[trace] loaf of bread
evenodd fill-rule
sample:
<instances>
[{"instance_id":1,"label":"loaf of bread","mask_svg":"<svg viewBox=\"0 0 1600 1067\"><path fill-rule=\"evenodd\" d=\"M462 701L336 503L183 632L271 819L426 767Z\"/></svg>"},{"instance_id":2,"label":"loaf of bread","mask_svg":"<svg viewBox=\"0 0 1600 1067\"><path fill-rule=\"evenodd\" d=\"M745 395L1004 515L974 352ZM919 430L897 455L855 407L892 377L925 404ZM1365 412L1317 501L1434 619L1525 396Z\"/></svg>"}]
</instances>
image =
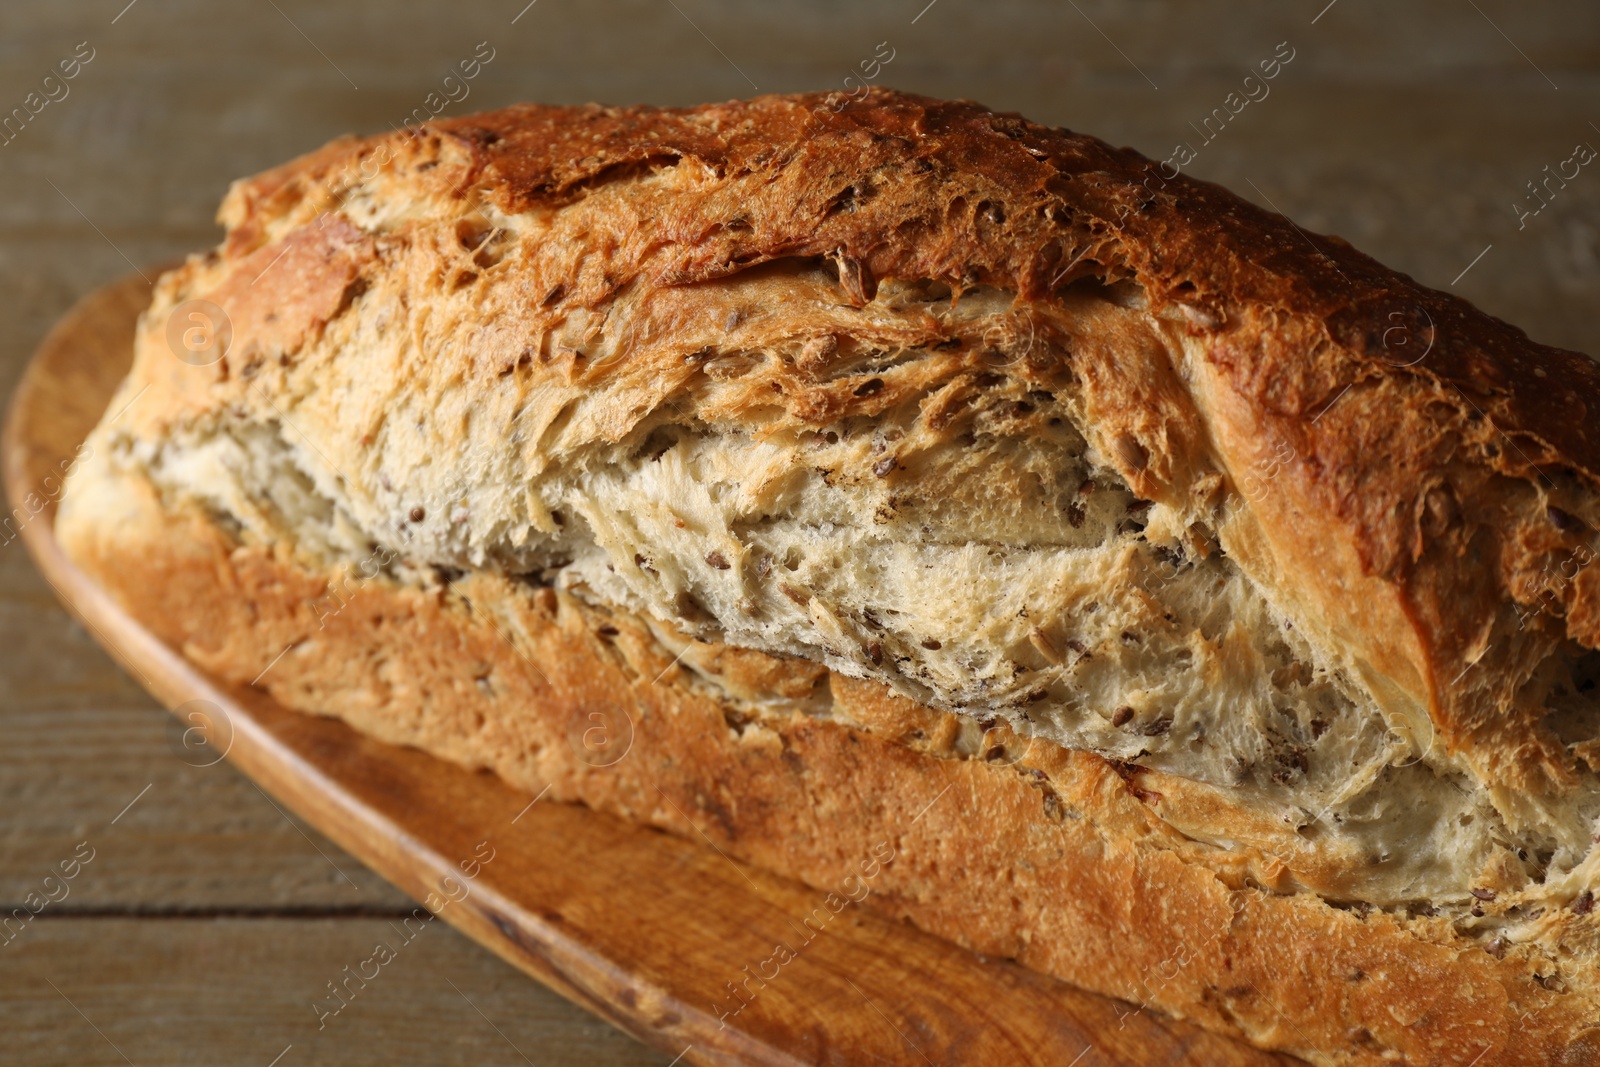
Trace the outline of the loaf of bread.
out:
<instances>
[{"instance_id":1,"label":"loaf of bread","mask_svg":"<svg viewBox=\"0 0 1600 1067\"><path fill-rule=\"evenodd\" d=\"M624 817L712 840L730 855L827 887L893 840L873 898L925 929L1087 987L1326 1065L1599 1063L1600 569L1590 567L1600 518L1600 374L1594 366L1213 186L1096 139L973 106L877 90L858 100L789 95L689 109L520 106L333 145L232 187L221 210L225 242L163 277L137 334L135 366L64 492L57 533L71 556L161 637L225 680L257 683L283 703Z\"/></svg>"}]
</instances>

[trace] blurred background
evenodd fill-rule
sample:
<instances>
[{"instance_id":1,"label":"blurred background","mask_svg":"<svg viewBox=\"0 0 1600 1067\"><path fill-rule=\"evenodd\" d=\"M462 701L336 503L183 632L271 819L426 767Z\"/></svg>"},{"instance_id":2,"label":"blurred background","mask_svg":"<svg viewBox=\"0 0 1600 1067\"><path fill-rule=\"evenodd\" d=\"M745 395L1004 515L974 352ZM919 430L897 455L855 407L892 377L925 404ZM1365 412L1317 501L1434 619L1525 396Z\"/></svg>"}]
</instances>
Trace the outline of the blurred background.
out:
<instances>
[{"instance_id":1,"label":"blurred background","mask_svg":"<svg viewBox=\"0 0 1600 1067\"><path fill-rule=\"evenodd\" d=\"M894 0L890 2L499 0L8 0L0 8L0 388L9 393L38 339L78 297L113 279L215 243L214 209L230 180L279 163L345 132L376 132L434 113L459 114L520 101L691 104L770 92L852 90L867 82L980 102L1167 158L1187 144L1189 173L1220 182L1314 231L1334 233L1427 285L1458 292L1545 342L1600 354L1600 6L1589 0L1412 0L1259 0ZM11 912L87 840L93 853L64 897L0 947L0 1034L6 1063L29 1064L560 1064L670 1062L544 990L442 925L408 959L319 1032L312 1002L410 903L224 765L199 769L182 760L176 725L70 621L15 542L0 547L0 915ZM463 80L458 63L476 59L477 76Z\"/></svg>"}]
</instances>

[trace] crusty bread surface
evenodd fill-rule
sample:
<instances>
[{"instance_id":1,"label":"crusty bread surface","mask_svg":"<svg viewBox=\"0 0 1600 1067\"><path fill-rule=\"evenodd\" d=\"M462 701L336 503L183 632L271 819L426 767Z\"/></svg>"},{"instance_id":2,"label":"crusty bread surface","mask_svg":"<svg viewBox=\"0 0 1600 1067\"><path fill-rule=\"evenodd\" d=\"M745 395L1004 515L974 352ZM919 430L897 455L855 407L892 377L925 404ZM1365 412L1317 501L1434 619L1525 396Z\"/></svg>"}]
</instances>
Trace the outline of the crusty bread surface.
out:
<instances>
[{"instance_id":1,"label":"crusty bread surface","mask_svg":"<svg viewBox=\"0 0 1600 1067\"><path fill-rule=\"evenodd\" d=\"M234 187L223 206L224 245L163 277L138 333L134 368L63 497L57 532L68 551L162 637L229 681L259 681L281 702L631 818L713 838L731 853L822 886L888 835L899 843L886 898L911 921L986 952L1321 1063L1586 1063L1600 1057L1594 839L1600 808L1600 590L1588 561L1599 515L1596 368L1223 191L1087 137L960 104L876 91L861 102L782 96L688 110L518 107L329 147ZM183 360L173 340L196 312L227 322L225 356Z\"/></svg>"}]
</instances>

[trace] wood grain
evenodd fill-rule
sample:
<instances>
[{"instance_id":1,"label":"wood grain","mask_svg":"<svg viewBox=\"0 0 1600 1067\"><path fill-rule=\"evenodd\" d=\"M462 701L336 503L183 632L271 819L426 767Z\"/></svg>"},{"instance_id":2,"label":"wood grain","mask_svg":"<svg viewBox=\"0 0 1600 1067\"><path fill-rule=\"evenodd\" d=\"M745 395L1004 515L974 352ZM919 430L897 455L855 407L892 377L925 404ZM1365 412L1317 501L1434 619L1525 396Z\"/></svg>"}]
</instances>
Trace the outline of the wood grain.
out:
<instances>
[{"instance_id":1,"label":"wood grain","mask_svg":"<svg viewBox=\"0 0 1600 1067\"><path fill-rule=\"evenodd\" d=\"M80 840L100 841L102 832L136 796L91 872L73 886L69 909L147 915L213 913L266 915L400 913L411 906L403 895L299 822L274 809L250 781L225 766L196 766L183 760L181 722L157 713L148 700L128 700L108 709L14 711L7 716L4 745L0 747L0 810L17 814L0 840L0 915L19 905L44 874Z\"/></svg>"},{"instance_id":2,"label":"wood grain","mask_svg":"<svg viewBox=\"0 0 1600 1067\"><path fill-rule=\"evenodd\" d=\"M359 736L340 723L284 710L255 689L220 686L147 634L62 556L50 535L55 501L43 488L90 427L128 364L126 338L147 287L135 276L85 299L47 336L14 399L0 451L12 504L37 513L20 531L46 579L114 656L169 708L209 707L204 739L275 797L418 901L520 969L653 1046L705 1064L883 1063L1156 1064L1192 1058L1229 1067L1289 1062L1114 1001L1081 992L1006 962L986 960L861 907L827 929L735 1016L717 1013L728 991L821 897L807 887L734 863L705 847L574 807L538 802L495 779ZM416 910L418 927L435 921L429 910Z\"/></svg>"},{"instance_id":3,"label":"wood grain","mask_svg":"<svg viewBox=\"0 0 1600 1067\"><path fill-rule=\"evenodd\" d=\"M476 1067L568 1067L665 1065L670 1059L596 1019L572 1021L572 1007L447 928L417 934L375 978L349 995L349 1004L320 1028L313 1004L330 998L325 983L343 978L343 968L369 957L378 941L397 942L398 917L320 918L161 917L47 918L6 949L0 972L0 1017L5 1023L4 1063L43 1067L214 1067L222 1063L265 1067L283 1053L277 1067L344 1067L352 1063L472 1064ZM66 967L62 961L92 955L101 965L90 970Z\"/></svg>"}]
</instances>

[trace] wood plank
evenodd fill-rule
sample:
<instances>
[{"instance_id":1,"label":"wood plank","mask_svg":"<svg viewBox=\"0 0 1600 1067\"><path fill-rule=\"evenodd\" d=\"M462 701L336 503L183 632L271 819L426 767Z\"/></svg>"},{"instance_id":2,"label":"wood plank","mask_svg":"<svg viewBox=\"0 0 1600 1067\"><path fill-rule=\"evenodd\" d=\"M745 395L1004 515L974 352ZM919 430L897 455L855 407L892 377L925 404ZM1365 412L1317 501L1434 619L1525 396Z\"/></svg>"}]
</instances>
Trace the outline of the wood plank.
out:
<instances>
[{"instance_id":1,"label":"wood plank","mask_svg":"<svg viewBox=\"0 0 1600 1067\"><path fill-rule=\"evenodd\" d=\"M12 711L4 716L6 744L0 748L0 810L28 814L9 822L0 838L0 915L17 906L80 841L97 851L95 860L72 885L64 906L143 913L184 912L196 909L273 913L396 910L407 905L405 897L313 829L284 812L227 763L195 767L183 759L182 725L141 693L138 700L110 710Z\"/></svg>"},{"instance_id":2,"label":"wood plank","mask_svg":"<svg viewBox=\"0 0 1600 1067\"><path fill-rule=\"evenodd\" d=\"M490 1067L666 1064L671 1059L593 1018L574 1020L571 1006L440 922L413 926L406 941L400 919L60 918L45 912L27 932L0 950L0 1019L4 1020L5 1062L42 1067L203 1067L225 1063L283 1066L470 1063ZM382 942L394 955L384 965L364 965ZM345 1003L327 991L328 982L340 983ZM350 980L346 968L376 977Z\"/></svg>"},{"instance_id":3,"label":"wood plank","mask_svg":"<svg viewBox=\"0 0 1600 1067\"><path fill-rule=\"evenodd\" d=\"M1310 228L1334 231L1427 283L1445 287L1480 248L1496 245L1456 288L1547 342L1600 352L1592 310L1600 293L1600 182L1587 173L1525 231L1512 230L1509 202L1600 110L1600 6L1571 0L1530 7L1507 0L1428 0L1400 6L1341 0L1312 25L1327 0L1243 7L1218 0L1149 0L1132 6L1089 0L1073 4L939 2L912 24L926 0L823 7L791 0L751 6L724 0L679 0L679 7L767 91L833 87L881 39L898 49L885 82L934 95L968 96L1159 153L1215 105L1265 49L1286 38L1300 51L1272 94L1205 150L1193 170L1274 204ZM691 103L749 93L750 88L682 16L655 0L608 7L541 2L511 27L522 2L462 6L429 0L331 5L279 0L280 7L362 85L356 93L271 5L234 5L223 15L202 0L142 1L112 25L124 0L13 0L0 6L0 110L13 106L52 63L86 38L100 51L65 100L0 155L0 389L12 385L44 330L82 293L128 270L114 243L141 265L210 244L216 233L210 217L227 182L350 130L378 130L408 111L473 42L489 38L500 51L458 112L520 100ZM392 908L397 895L309 827L306 833L362 886L361 901L250 784L225 765L197 771L172 756L156 706L69 620L15 543L0 547L0 840L0 903L15 903L41 873L147 783L154 787L121 821L64 906L98 910ZM248 1033L204 1024L211 1007L161 1031L197 1062L255 1062ZM8 1041L19 1062L103 1062L87 1047L77 1059L56 1055L56 1016L15 1013L0 994ZM113 937L52 952L62 974L89 981L131 947ZM374 1033L437 1014L409 995L372 1003ZM327 936L325 924L274 926L286 953ZM385 1044L386 1059L353 1042L329 1062L377 1063L406 1058ZM214 969L217 983L249 989L250 975ZM594 1021L572 1008L562 1024L579 1034ZM417 1046L442 1063L457 1059L443 1042ZM1152 91L1133 62L1162 87Z\"/></svg>"},{"instance_id":4,"label":"wood plank","mask_svg":"<svg viewBox=\"0 0 1600 1067\"><path fill-rule=\"evenodd\" d=\"M1243 6L1222 0L1154 0L1136 5L1090 0L1071 5L1005 0L980 5L908 0L819 8L805 0L776 0L755 6L731 0L682 0L677 7L641 0L609 4L602 23L582 5L537 4L512 23L525 4L446 5L420 0L373 6L281 0L276 5L240 5L219 19L202 0L141 4L111 26L120 4L32 2L8 4L0 19L0 34L42 59L89 36L119 80L132 69L162 67L187 83L222 83L225 71L242 84L297 84L356 98L345 74L365 93L407 77L424 89L478 39L520 52L521 78L580 93L593 83L625 86L646 75L656 98L715 76L726 96L754 92L728 62L736 63L765 91L787 91L820 68L845 74L865 47L892 33L948 69L970 72L1056 54L1079 80L1151 92L1134 64L1162 86L1250 63L1253 44L1295 38L1327 44L1313 71L1324 80L1399 83L1498 80L1519 84L1540 80L1542 69L1567 89L1561 75L1591 72L1600 60L1600 19L1593 5L1573 1L1521 6L1513 0L1478 0L1477 6L1433 0L1377 8L1360 0L1319 1ZM26 83L30 72L21 66L11 84Z\"/></svg>"}]
</instances>

